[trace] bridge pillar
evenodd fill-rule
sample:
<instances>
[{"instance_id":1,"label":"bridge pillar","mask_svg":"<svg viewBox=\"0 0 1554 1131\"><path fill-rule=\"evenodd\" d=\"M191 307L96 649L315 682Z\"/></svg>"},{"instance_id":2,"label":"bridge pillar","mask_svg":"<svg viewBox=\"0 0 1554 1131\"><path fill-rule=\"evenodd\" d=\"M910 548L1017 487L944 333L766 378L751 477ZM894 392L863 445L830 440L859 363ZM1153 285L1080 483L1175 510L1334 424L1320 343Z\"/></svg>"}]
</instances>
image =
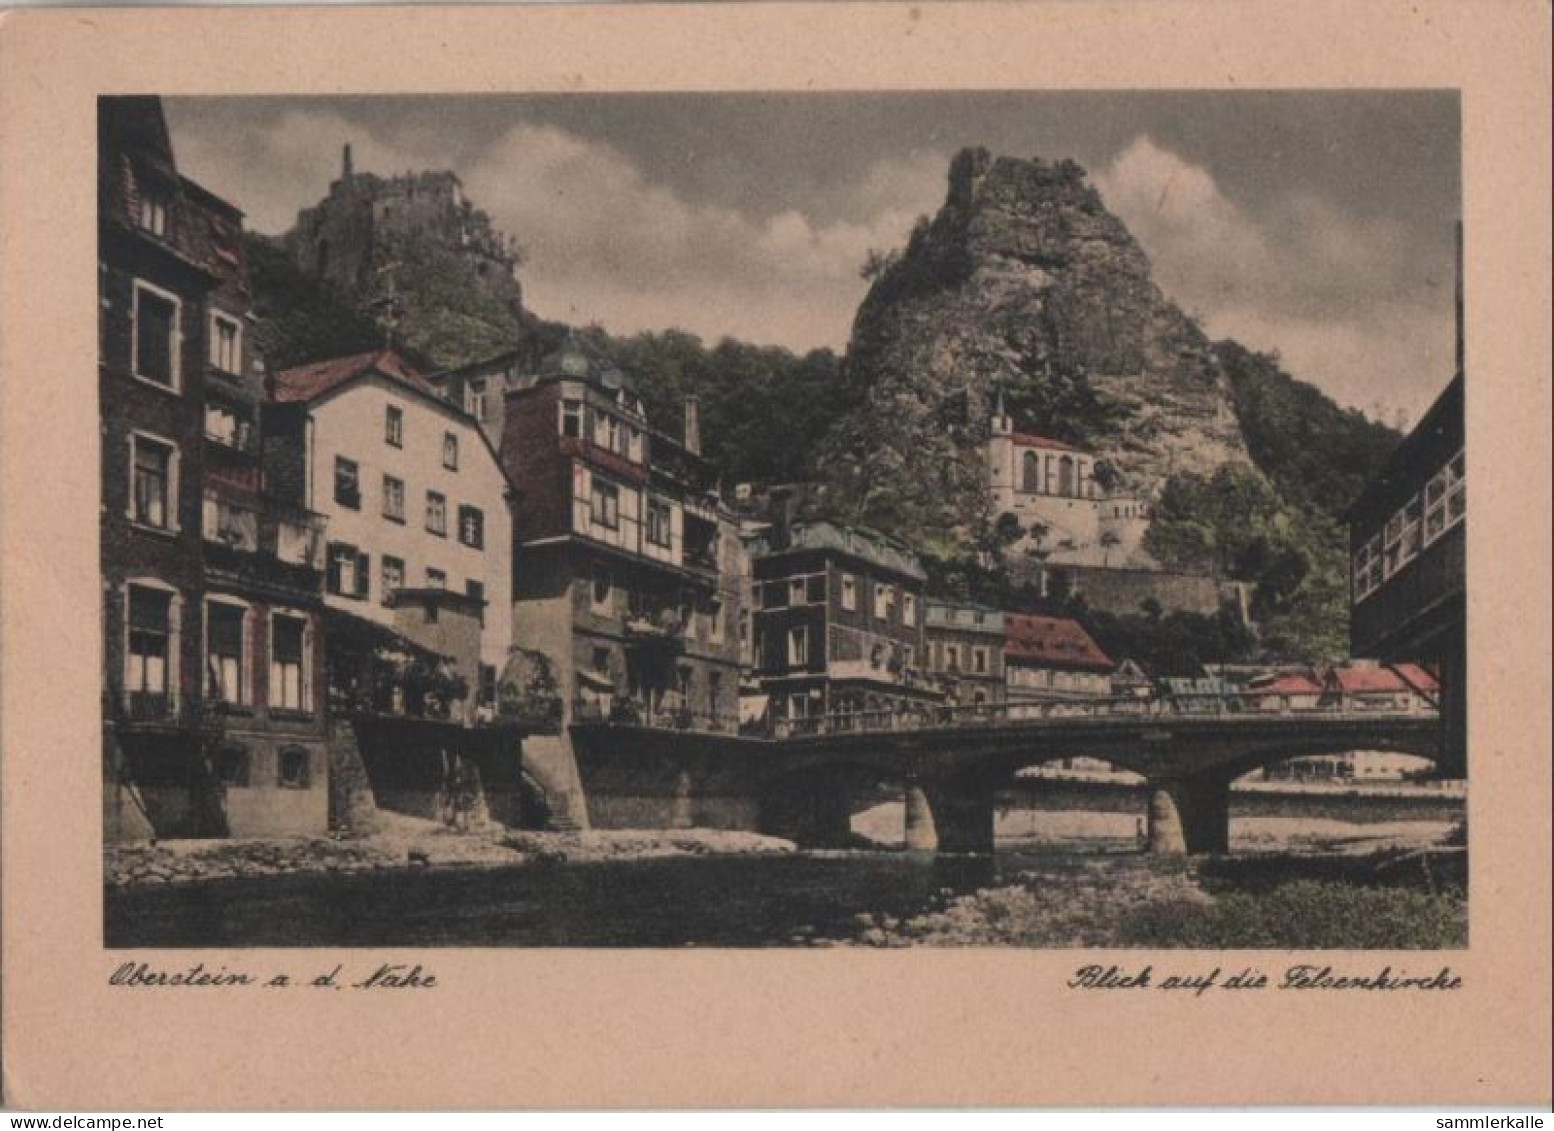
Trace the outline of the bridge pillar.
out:
<instances>
[{"instance_id":1,"label":"bridge pillar","mask_svg":"<svg viewBox=\"0 0 1554 1131\"><path fill-rule=\"evenodd\" d=\"M1226 852L1228 848L1229 814L1229 783L1204 775L1190 778L1149 780L1149 852L1163 855L1194 855Z\"/></svg>"},{"instance_id":2,"label":"bridge pillar","mask_svg":"<svg viewBox=\"0 0 1554 1131\"><path fill-rule=\"evenodd\" d=\"M933 810L926 792L920 782L914 777L908 777L905 782L904 844L907 851L933 852L939 849L939 838Z\"/></svg>"},{"instance_id":3,"label":"bridge pillar","mask_svg":"<svg viewBox=\"0 0 1554 1131\"><path fill-rule=\"evenodd\" d=\"M994 850L995 792L992 783L974 779L955 779L932 783L928 791L934 825L937 831L938 851L942 853L973 854L991 854Z\"/></svg>"}]
</instances>

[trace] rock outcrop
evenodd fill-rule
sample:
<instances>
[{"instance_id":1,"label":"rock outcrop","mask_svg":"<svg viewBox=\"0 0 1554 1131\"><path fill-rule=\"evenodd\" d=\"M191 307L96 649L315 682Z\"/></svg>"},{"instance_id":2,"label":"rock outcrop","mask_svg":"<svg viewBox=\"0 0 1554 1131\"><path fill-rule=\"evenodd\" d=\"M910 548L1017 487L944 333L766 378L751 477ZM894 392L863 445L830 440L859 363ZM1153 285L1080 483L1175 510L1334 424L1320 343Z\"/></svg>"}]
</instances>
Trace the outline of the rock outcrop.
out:
<instances>
[{"instance_id":1,"label":"rock outcrop","mask_svg":"<svg viewBox=\"0 0 1554 1131\"><path fill-rule=\"evenodd\" d=\"M1104 459L1127 489L1150 494L1173 471L1209 472L1226 463L1252 463L1209 338L1153 284L1148 257L1074 162L1000 158L976 148L959 153L950 167L948 197L934 219L920 221L904 251L874 260L874 282L855 320L847 361L850 380L868 389L866 400L833 432L828 466L856 517L907 534L929 549L940 531L967 528L983 516L985 474L980 461L995 390L1002 387L1020 426L1086 446Z\"/></svg>"}]
</instances>

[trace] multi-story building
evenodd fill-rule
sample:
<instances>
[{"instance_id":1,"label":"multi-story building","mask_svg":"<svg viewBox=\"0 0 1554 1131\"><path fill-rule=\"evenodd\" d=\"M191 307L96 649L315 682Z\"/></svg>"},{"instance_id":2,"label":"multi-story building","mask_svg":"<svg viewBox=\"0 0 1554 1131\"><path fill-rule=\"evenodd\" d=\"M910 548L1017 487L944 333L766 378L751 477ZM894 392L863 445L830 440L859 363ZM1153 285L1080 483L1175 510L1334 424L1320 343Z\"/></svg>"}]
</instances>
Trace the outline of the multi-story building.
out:
<instances>
[{"instance_id":1,"label":"multi-story building","mask_svg":"<svg viewBox=\"0 0 1554 1131\"><path fill-rule=\"evenodd\" d=\"M1020 545L1039 552L1051 566L1148 567L1155 564L1141 546L1151 518L1148 499L1112 489L1096 471L1102 465L1094 454L1058 440L1016 431L999 391L986 450L993 515L1013 514L1026 533Z\"/></svg>"},{"instance_id":2,"label":"multi-story building","mask_svg":"<svg viewBox=\"0 0 1554 1131\"><path fill-rule=\"evenodd\" d=\"M1111 675L1116 666L1078 621L1068 618L1010 613L1005 615L1006 634L1004 653L1007 697L1010 703L1084 697L1108 697L1111 693Z\"/></svg>"},{"instance_id":3,"label":"multi-story building","mask_svg":"<svg viewBox=\"0 0 1554 1131\"><path fill-rule=\"evenodd\" d=\"M1005 619L1001 611L973 603L930 598L926 602L924 666L929 675L938 679L951 703L958 705L994 704L1004 702L1006 697L1004 665Z\"/></svg>"},{"instance_id":4,"label":"multi-story building","mask_svg":"<svg viewBox=\"0 0 1554 1131\"><path fill-rule=\"evenodd\" d=\"M277 476L300 485L311 507L327 516L330 534L324 551L325 599L328 608L382 625L451 660L473 693L461 706L466 721L472 721L476 702L488 702L512 646L512 488L494 449L473 418L443 398L407 360L387 349L300 366L274 374L270 384L277 418L290 409L288 441L272 460Z\"/></svg>"},{"instance_id":5,"label":"multi-story building","mask_svg":"<svg viewBox=\"0 0 1554 1131\"><path fill-rule=\"evenodd\" d=\"M741 553L733 516L719 496L712 471L700 454L699 422L694 402L687 405L682 437L675 437L648 420L633 379L570 336L536 365L511 352L432 378L444 396L468 410L495 444L521 493L515 517L518 572L514 602L514 630L520 642L547 654L560 670L569 717L584 716L689 727L733 728L737 715Z\"/></svg>"},{"instance_id":6,"label":"multi-story building","mask_svg":"<svg viewBox=\"0 0 1554 1131\"><path fill-rule=\"evenodd\" d=\"M1464 379L1460 371L1347 512L1352 566L1350 629L1352 654L1392 663L1415 662L1433 670L1441 686L1440 707L1443 723L1442 763L1450 773L1461 774L1466 766L1465 506Z\"/></svg>"},{"instance_id":7,"label":"multi-story building","mask_svg":"<svg viewBox=\"0 0 1554 1131\"><path fill-rule=\"evenodd\" d=\"M553 824L563 825L614 820L609 814L583 812L570 725L589 722L731 731L738 727L740 663L739 636L745 565L734 516L720 497L712 470L702 456L696 403L686 403L682 434L678 438L648 418L633 379L571 335L535 364L512 352L432 378L447 399L465 409L498 447L504 466L521 491L515 513L516 571L511 623L518 642L545 655L556 667L565 709L561 734L525 740L524 765L548 796Z\"/></svg>"},{"instance_id":8,"label":"multi-story building","mask_svg":"<svg viewBox=\"0 0 1554 1131\"><path fill-rule=\"evenodd\" d=\"M108 98L100 102L100 383L103 463L102 568L105 593L105 808L107 837L322 834L328 819L324 712L316 673L320 666L318 517L282 503L262 474L261 374L248 332L250 305L239 210L178 174L161 106L155 97Z\"/></svg>"},{"instance_id":9,"label":"multi-story building","mask_svg":"<svg viewBox=\"0 0 1554 1131\"><path fill-rule=\"evenodd\" d=\"M819 716L893 711L942 702L944 695L925 671L925 573L915 556L902 543L880 533L821 521L777 526L751 542L753 592L758 596L753 639L756 673L770 701L772 719L792 721Z\"/></svg>"}]
</instances>

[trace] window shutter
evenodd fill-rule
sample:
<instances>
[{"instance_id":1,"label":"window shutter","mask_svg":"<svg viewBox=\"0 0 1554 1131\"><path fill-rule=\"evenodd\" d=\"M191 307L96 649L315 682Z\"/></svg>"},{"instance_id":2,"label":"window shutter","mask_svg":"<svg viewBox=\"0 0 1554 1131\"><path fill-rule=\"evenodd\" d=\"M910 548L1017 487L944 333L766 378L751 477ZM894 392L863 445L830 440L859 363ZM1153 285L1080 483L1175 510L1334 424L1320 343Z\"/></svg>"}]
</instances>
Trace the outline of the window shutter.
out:
<instances>
[{"instance_id":1,"label":"window shutter","mask_svg":"<svg viewBox=\"0 0 1554 1131\"><path fill-rule=\"evenodd\" d=\"M364 597L369 596L371 555L366 553L358 553L355 583L356 583L356 596Z\"/></svg>"}]
</instances>

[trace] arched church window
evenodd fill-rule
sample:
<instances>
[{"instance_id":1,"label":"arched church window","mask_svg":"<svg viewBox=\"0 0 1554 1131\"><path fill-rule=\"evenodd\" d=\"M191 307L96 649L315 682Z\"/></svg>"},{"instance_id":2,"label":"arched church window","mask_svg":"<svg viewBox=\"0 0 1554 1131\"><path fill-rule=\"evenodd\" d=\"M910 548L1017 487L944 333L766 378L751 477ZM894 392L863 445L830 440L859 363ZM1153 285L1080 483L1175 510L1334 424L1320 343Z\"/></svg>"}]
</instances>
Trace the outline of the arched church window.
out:
<instances>
[{"instance_id":1,"label":"arched church window","mask_svg":"<svg viewBox=\"0 0 1554 1131\"><path fill-rule=\"evenodd\" d=\"M1039 459L1035 452L1028 451L1024 453L1022 464L1022 489L1027 492L1039 492Z\"/></svg>"}]
</instances>

